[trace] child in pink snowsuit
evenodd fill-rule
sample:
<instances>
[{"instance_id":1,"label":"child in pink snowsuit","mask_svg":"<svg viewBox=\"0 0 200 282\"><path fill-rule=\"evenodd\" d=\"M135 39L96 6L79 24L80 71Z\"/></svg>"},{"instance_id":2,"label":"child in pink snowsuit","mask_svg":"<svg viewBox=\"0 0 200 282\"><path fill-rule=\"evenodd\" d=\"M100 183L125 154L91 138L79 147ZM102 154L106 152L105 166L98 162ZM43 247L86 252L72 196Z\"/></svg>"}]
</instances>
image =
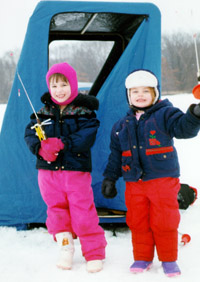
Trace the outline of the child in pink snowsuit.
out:
<instances>
[{"instance_id":1,"label":"child in pink snowsuit","mask_svg":"<svg viewBox=\"0 0 200 282\"><path fill-rule=\"evenodd\" d=\"M46 78L47 84L49 91L42 96L41 100L45 105L36 113L42 122L50 118L50 122L44 126L45 134L48 137L40 142L32 126L37 123L34 114L31 117L31 121L26 128L25 135L25 140L31 152L37 156L38 182L42 196L47 206L47 218L46 223L49 233L53 235L59 245L60 251L60 255L57 264L58 267L64 269L71 269L74 251L73 237L77 236L79 237L82 249L82 253L87 262L87 270L90 272L96 272L101 270L103 266L102 261L105 257L105 252L106 242L103 229L99 225L99 221L94 202L93 193L91 185L91 154L90 150L95 141L97 131L99 126L99 122L94 111L98 109L98 100L93 96L78 94L78 84L75 70L68 63L60 63L52 66L47 73Z\"/></svg>"},{"instance_id":2,"label":"child in pink snowsuit","mask_svg":"<svg viewBox=\"0 0 200 282\"><path fill-rule=\"evenodd\" d=\"M178 253L178 227L180 219L177 195L180 188L179 177L180 173L177 153L173 142L173 138L191 138L197 135L200 129L200 104L190 106L185 114L179 109L174 107L167 99L159 100L159 88L158 81L154 74L146 70L136 70L127 77L125 84L127 89L127 98L130 108L126 116L115 123L112 129L110 147L111 151L107 165L104 174L105 178L102 185L102 193L107 198L112 198L116 196L117 192L115 187L115 183L119 177L123 176L126 183L125 198L127 209L126 221L132 233L132 238L134 262L129 269L134 273L138 273L149 269L153 261L155 249L156 248L159 260L161 261L164 272L167 276L175 276L181 273L179 268L176 262Z\"/></svg>"}]
</instances>

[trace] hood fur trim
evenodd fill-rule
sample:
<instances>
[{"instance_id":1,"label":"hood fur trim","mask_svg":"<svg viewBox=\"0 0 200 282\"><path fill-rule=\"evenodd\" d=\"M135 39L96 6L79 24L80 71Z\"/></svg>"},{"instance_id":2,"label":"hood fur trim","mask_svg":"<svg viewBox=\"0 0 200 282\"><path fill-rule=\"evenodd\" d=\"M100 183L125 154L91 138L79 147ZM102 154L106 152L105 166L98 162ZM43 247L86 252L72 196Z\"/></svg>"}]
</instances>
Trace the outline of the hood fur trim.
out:
<instances>
[{"instance_id":1,"label":"hood fur trim","mask_svg":"<svg viewBox=\"0 0 200 282\"><path fill-rule=\"evenodd\" d=\"M99 106L99 102L97 98L93 96L89 95L79 94L78 95L70 104L77 106L81 106L86 107L90 110L95 111L93 110L98 110ZM49 92L46 92L41 98L42 103L49 105L53 103L51 99L51 96Z\"/></svg>"}]
</instances>

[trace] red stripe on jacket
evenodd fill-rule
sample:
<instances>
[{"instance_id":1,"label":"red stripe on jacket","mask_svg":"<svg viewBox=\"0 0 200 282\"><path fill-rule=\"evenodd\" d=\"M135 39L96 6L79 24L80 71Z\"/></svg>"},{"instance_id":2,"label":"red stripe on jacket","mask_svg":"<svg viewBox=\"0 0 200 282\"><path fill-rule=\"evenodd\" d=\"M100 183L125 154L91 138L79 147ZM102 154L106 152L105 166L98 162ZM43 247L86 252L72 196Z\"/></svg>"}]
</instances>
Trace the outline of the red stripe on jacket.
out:
<instances>
[{"instance_id":1,"label":"red stripe on jacket","mask_svg":"<svg viewBox=\"0 0 200 282\"><path fill-rule=\"evenodd\" d=\"M123 151L122 154L122 156L127 157L133 156L132 155L131 150L126 150L128 151Z\"/></svg>"},{"instance_id":2,"label":"red stripe on jacket","mask_svg":"<svg viewBox=\"0 0 200 282\"><path fill-rule=\"evenodd\" d=\"M174 150L172 146L168 146L170 147L163 147L148 149L146 149L146 155L162 154L165 153L169 152L173 152Z\"/></svg>"}]
</instances>

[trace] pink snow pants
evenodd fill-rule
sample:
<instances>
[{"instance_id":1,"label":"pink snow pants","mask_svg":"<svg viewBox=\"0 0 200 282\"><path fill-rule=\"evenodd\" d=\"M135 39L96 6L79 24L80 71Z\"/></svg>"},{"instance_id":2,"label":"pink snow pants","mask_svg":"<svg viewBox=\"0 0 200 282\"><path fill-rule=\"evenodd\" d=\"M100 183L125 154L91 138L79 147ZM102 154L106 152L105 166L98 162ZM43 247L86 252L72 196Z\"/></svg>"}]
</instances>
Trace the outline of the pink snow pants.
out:
<instances>
[{"instance_id":1,"label":"pink snow pants","mask_svg":"<svg viewBox=\"0 0 200 282\"><path fill-rule=\"evenodd\" d=\"M87 261L100 259L101 260L105 258L105 251L106 243L104 231L99 225L99 220L94 203L93 191L91 185L91 176L89 172L69 171L52 171L39 169L38 174L38 181L41 194L47 206L47 219L46 223L49 233L54 235L61 232L70 232L74 233L79 237L83 255Z\"/></svg>"},{"instance_id":2,"label":"pink snow pants","mask_svg":"<svg viewBox=\"0 0 200 282\"><path fill-rule=\"evenodd\" d=\"M179 178L169 178L161 178L147 181L129 182L126 183L126 188L125 195L127 210L127 218L126 216L127 223L132 233L133 254L135 260L139 260L152 261L154 256L154 247L156 247L159 260L164 262L177 261L178 245L178 231L177 231L180 219L179 208L177 198L177 194L180 188Z\"/></svg>"}]
</instances>

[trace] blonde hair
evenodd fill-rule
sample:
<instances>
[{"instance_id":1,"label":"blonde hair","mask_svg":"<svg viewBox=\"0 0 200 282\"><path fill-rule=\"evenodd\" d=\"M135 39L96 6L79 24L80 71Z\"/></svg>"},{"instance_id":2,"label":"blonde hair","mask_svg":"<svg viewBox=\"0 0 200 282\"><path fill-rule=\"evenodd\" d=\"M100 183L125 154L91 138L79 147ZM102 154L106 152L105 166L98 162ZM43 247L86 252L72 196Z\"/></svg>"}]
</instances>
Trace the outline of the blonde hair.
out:
<instances>
[{"instance_id":1,"label":"blonde hair","mask_svg":"<svg viewBox=\"0 0 200 282\"><path fill-rule=\"evenodd\" d=\"M153 104L155 99L156 98L156 94L155 89L154 87L148 87L151 93L152 99Z\"/></svg>"}]
</instances>

